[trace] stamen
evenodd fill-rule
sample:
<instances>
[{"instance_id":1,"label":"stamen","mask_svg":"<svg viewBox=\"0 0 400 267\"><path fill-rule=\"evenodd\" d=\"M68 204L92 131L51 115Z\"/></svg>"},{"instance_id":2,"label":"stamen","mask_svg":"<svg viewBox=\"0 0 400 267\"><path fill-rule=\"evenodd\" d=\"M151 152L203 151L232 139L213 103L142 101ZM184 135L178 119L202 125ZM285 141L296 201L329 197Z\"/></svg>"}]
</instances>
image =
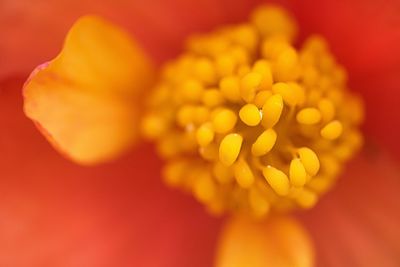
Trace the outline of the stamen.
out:
<instances>
[{"instance_id":1,"label":"stamen","mask_svg":"<svg viewBox=\"0 0 400 267\"><path fill-rule=\"evenodd\" d=\"M350 93L346 85L346 73L331 54L325 41L320 37L309 37L301 47L294 47L296 25L285 11L277 7L263 6L254 11L249 22L224 27L208 34L189 37L187 48L181 56L165 65L159 81L149 98L147 112L142 121L143 135L156 142L158 152L167 163L163 174L168 185L179 188L192 194L214 214L226 212L245 212L258 217L266 216L271 212L286 212L296 208L307 209L313 207L321 196L332 188L343 165L361 146L362 138L358 127L364 117L360 99Z\"/></svg>"},{"instance_id":2,"label":"stamen","mask_svg":"<svg viewBox=\"0 0 400 267\"><path fill-rule=\"evenodd\" d=\"M304 147L297 150L301 161L304 166L305 169L309 175L314 176L318 173L320 167L320 163L317 155L310 148Z\"/></svg>"},{"instance_id":3,"label":"stamen","mask_svg":"<svg viewBox=\"0 0 400 267\"><path fill-rule=\"evenodd\" d=\"M332 121L325 126L325 127L321 129L321 136L325 138L325 139L332 140L336 139L342 134L343 128L343 127L340 121L334 120L336 121Z\"/></svg>"},{"instance_id":4,"label":"stamen","mask_svg":"<svg viewBox=\"0 0 400 267\"><path fill-rule=\"evenodd\" d=\"M269 129L264 131L261 135L257 137L256 141L252 144L251 151L254 156L259 157L267 154L272 149L275 144L277 139L277 135L275 131L273 129Z\"/></svg>"},{"instance_id":5,"label":"stamen","mask_svg":"<svg viewBox=\"0 0 400 267\"><path fill-rule=\"evenodd\" d=\"M234 175L238 184L242 187L245 188L250 188L254 182L254 176L251 169L245 160L241 159L235 164L234 169Z\"/></svg>"},{"instance_id":6,"label":"stamen","mask_svg":"<svg viewBox=\"0 0 400 267\"><path fill-rule=\"evenodd\" d=\"M281 95L279 94L275 94L268 98L265 103L262 109L263 113L263 117L262 122L263 126L268 129L276 125L278 122L281 116L284 107L283 103L283 99Z\"/></svg>"},{"instance_id":7,"label":"stamen","mask_svg":"<svg viewBox=\"0 0 400 267\"><path fill-rule=\"evenodd\" d=\"M265 178L273 190L280 196L284 196L288 195L290 187L289 180L286 174L280 170L270 166L268 166L263 169L263 174Z\"/></svg>"},{"instance_id":8,"label":"stamen","mask_svg":"<svg viewBox=\"0 0 400 267\"><path fill-rule=\"evenodd\" d=\"M291 184L295 187L302 187L306 184L306 180L307 176L306 170L303 164L300 159L296 158L291 161L289 169L290 179Z\"/></svg>"},{"instance_id":9,"label":"stamen","mask_svg":"<svg viewBox=\"0 0 400 267\"><path fill-rule=\"evenodd\" d=\"M227 133L233 129L237 121L237 115L232 110L225 108L223 108L219 110L216 110L212 117L212 124L214 128L215 132L222 134Z\"/></svg>"},{"instance_id":10,"label":"stamen","mask_svg":"<svg viewBox=\"0 0 400 267\"><path fill-rule=\"evenodd\" d=\"M262 116L262 114L258 108L253 104L247 104L240 109L239 114L240 119L247 125L250 126L256 126L260 123Z\"/></svg>"},{"instance_id":11,"label":"stamen","mask_svg":"<svg viewBox=\"0 0 400 267\"><path fill-rule=\"evenodd\" d=\"M302 124L310 125L319 123L321 119L321 114L319 110L315 108L304 108L297 113L297 121Z\"/></svg>"},{"instance_id":12,"label":"stamen","mask_svg":"<svg viewBox=\"0 0 400 267\"><path fill-rule=\"evenodd\" d=\"M226 166L230 166L231 165L235 162L239 155L241 148L243 140L242 136L238 134L228 134L228 135L224 137L220 144L219 151L219 158L222 163Z\"/></svg>"},{"instance_id":13,"label":"stamen","mask_svg":"<svg viewBox=\"0 0 400 267\"><path fill-rule=\"evenodd\" d=\"M207 146L213 141L215 134L212 127L211 123L205 123L199 127L196 133L196 138L198 143L201 147L205 147Z\"/></svg>"}]
</instances>

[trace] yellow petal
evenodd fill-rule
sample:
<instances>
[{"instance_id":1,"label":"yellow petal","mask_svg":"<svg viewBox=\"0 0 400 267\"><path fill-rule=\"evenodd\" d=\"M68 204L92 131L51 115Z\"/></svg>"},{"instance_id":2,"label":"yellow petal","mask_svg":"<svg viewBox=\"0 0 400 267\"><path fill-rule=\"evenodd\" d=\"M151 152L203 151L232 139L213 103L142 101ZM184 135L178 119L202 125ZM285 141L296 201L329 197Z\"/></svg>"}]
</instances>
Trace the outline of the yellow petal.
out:
<instances>
[{"instance_id":1,"label":"yellow petal","mask_svg":"<svg viewBox=\"0 0 400 267\"><path fill-rule=\"evenodd\" d=\"M314 266L314 253L312 244L306 232L298 222L292 218L288 217L272 217L262 222L258 222L242 217L237 217L228 222L225 227L219 242L215 267L286 267L290 266L301 267L309 267Z\"/></svg>"},{"instance_id":2,"label":"yellow petal","mask_svg":"<svg viewBox=\"0 0 400 267\"><path fill-rule=\"evenodd\" d=\"M26 115L34 121L53 145L68 157L82 164L91 164L108 160L117 156L132 145L136 139L138 130L139 99L141 94L150 87L153 79L153 68L150 61L136 43L126 33L103 19L93 16L86 16L79 19L73 26L67 36L61 53L52 61L34 71L26 83L24 89L24 108Z\"/></svg>"}]
</instances>

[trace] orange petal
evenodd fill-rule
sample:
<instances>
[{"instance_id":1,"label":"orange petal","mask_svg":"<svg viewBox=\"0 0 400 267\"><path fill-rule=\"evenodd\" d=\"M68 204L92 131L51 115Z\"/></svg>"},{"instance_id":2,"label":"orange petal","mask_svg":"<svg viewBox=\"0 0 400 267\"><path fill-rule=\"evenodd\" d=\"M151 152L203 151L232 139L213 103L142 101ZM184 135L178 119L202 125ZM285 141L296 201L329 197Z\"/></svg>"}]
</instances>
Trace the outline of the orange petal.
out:
<instances>
[{"instance_id":1,"label":"orange petal","mask_svg":"<svg viewBox=\"0 0 400 267\"><path fill-rule=\"evenodd\" d=\"M315 208L302 215L304 224L308 229L315 243L318 266L346 266L362 266L369 267L380 266L391 267L400 266L400 230L399 226L400 214L399 190L400 186L400 171L398 163L385 153L379 150L366 150L349 165L339 180L336 188L318 203Z\"/></svg>"},{"instance_id":2,"label":"orange petal","mask_svg":"<svg viewBox=\"0 0 400 267\"><path fill-rule=\"evenodd\" d=\"M394 52L398 50L400 42L400 1L396 0L376 1L321 1L305 0L303 1L294 1L294 12L299 22L303 36L313 33L321 34L326 38L338 61L348 70L350 88L360 93L366 103L366 121L365 126L366 134L375 139L386 148L400 160L400 143L398 139L400 132L400 124L396 123L400 109L398 102L400 95L398 88L400 81L400 53Z\"/></svg>"},{"instance_id":3,"label":"orange petal","mask_svg":"<svg viewBox=\"0 0 400 267\"><path fill-rule=\"evenodd\" d=\"M22 101L19 90L24 81L18 77L0 81L0 241L0 267L58 267L65 266L88 267L199 267L212 266L213 256L213 248L219 228L219 221L209 216L195 200L166 188L159 176L162 164L149 145L141 145L131 153L111 163L87 168L69 162L58 155L47 143L24 115L21 109Z\"/></svg>"},{"instance_id":4,"label":"orange petal","mask_svg":"<svg viewBox=\"0 0 400 267\"><path fill-rule=\"evenodd\" d=\"M89 164L108 160L118 155L134 142L137 134L138 104L138 98L143 91L150 86L153 75L153 69L148 58L131 38L126 33L102 19L92 16L87 16L78 20L67 35L62 52L51 62L35 70L25 85L24 92L25 99L24 106L26 115L35 122L54 146L74 160L80 163Z\"/></svg>"},{"instance_id":5,"label":"orange petal","mask_svg":"<svg viewBox=\"0 0 400 267\"><path fill-rule=\"evenodd\" d=\"M61 45L65 32L78 17L84 14L97 14L112 20L132 32L155 58L166 60L180 51L185 37L190 33L205 30L225 22L241 21L247 17L252 8L262 0L233 1L219 0L187 1L183 0L148 1L132 0L44 0L19 0L17 5L14 0L2 0L0 10L0 78L15 73L25 73L31 70L33 66L53 56Z\"/></svg>"},{"instance_id":6,"label":"orange petal","mask_svg":"<svg viewBox=\"0 0 400 267\"><path fill-rule=\"evenodd\" d=\"M271 217L265 222L255 222L248 219L239 217L241 218L235 218L229 221L221 237L217 254L216 267L244 267L248 266L255 267L264 267L268 266L281 267L293 266L300 267L308 267L314 265L314 250L306 232L298 222L291 218L287 217Z\"/></svg>"}]
</instances>

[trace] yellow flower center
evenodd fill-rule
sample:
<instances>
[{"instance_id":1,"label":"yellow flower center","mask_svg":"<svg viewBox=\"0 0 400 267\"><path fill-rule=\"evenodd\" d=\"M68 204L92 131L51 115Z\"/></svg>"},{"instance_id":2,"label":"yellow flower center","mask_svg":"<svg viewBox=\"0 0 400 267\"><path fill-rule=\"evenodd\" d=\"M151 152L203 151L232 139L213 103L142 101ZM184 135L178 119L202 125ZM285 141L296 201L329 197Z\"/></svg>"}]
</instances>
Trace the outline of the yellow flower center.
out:
<instances>
[{"instance_id":1,"label":"yellow flower center","mask_svg":"<svg viewBox=\"0 0 400 267\"><path fill-rule=\"evenodd\" d=\"M166 160L164 175L166 183L191 193L214 213L230 212L244 212L261 218L272 211L281 212L291 210L296 207L307 208L314 206L320 196L332 187L343 163L348 160L361 145L362 139L358 128L363 116L361 101L347 90L345 71L335 60L322 37L310 37L299 49L293 45L296 27L292 19L280 8L267 6L256 9L248 23L225 26L211 33L189 37L185 52L178 58L166 64L159 82L149 98L148 109L142 125L144 135L156 141L159 154Z\"/></svg>"}]
</instances>

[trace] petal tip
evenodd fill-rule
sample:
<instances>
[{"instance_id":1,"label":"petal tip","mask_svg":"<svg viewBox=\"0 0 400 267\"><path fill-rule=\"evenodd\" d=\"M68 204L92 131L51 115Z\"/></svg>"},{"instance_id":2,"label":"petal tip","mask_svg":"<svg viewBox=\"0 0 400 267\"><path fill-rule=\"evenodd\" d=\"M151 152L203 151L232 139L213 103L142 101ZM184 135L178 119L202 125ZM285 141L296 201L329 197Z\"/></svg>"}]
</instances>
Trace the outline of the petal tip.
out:
<instances>
[{"instance_id":1,"label":"petal tip","mask_svg":"<svg viewBox=\"0 0 400 267\"><path fill-rule=\"evenodd\" d=\"M54 147L64 155L80 164L89 165L110 160L127 150L137 141L138 131L139 96L151 85L154 72L151 61L135 41L122 30L103 19L92 15L88 15L79 19L73 26L67 36L62 50L58 56L53 60L37 67L29 77L23 87L24 109L26 116L33 120L40 131Z\"/></svg>"},{"instance_id":2,"label":"petal tip","mask_svg":"<svg viewBox=\"0 0 400 267\"><path fill-rule=\"evenodd\" d=\"M293 266L304 267L310 267L314 266L314 249L308 234L301 224L293 218L286 216L269 217L267 221L254 221L246 217L236 217L231 219L227 224L221 236L217 252L217 257L215 263L215 267L241 267L245 266L260 267L270 266L279 267Z\"/></svg>"}]
</instances>

